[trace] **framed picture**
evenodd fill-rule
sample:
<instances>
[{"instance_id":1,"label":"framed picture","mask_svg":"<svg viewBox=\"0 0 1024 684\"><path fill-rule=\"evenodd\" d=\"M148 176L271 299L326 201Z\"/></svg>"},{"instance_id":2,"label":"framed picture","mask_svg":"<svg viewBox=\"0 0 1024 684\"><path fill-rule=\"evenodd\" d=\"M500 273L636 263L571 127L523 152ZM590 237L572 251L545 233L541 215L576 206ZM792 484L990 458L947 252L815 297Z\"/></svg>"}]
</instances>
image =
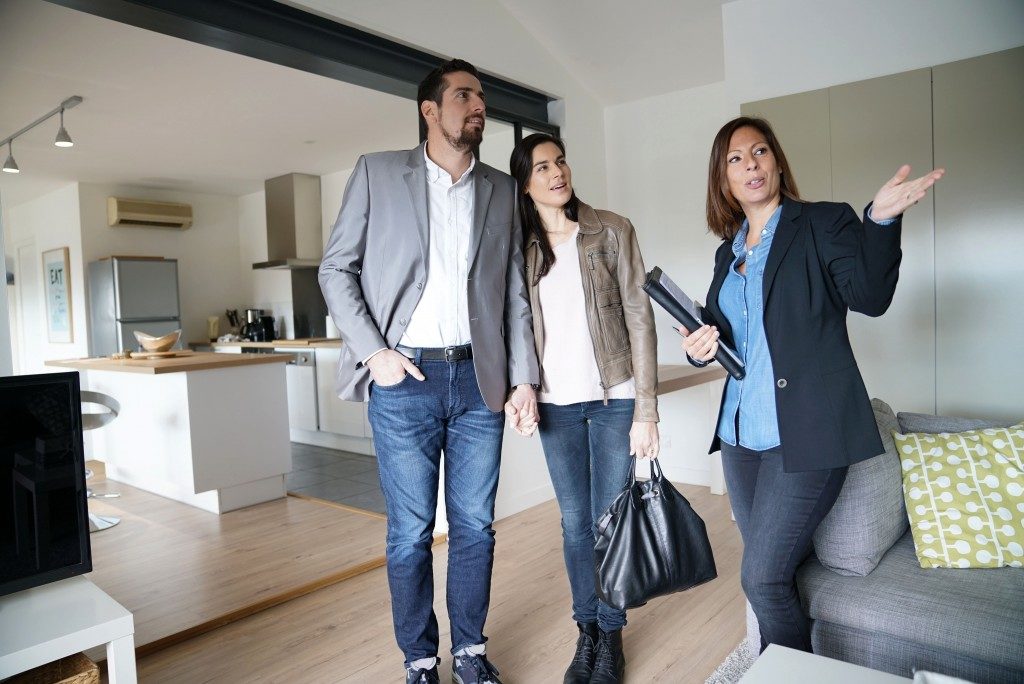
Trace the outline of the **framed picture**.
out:
<instances>
[{"instance_id":1,"label":"framed picture","mask_svg":"<svg viewBox=\"0 0 1024 684\"><path fill-rule=\"evenodd\" d=\"M42 252L44 287L46 305L48 338L51 343L73 343L72 304L70 286L70 270L69 247L63 247Z\"/></svg>"}]
</instances>

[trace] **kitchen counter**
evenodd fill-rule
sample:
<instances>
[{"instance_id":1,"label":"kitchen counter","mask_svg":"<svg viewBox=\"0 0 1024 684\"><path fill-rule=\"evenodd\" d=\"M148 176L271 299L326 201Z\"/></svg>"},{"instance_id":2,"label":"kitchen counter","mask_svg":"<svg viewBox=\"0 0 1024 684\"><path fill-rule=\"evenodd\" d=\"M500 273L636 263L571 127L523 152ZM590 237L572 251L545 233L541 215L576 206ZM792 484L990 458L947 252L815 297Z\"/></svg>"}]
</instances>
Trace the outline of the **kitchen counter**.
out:
<instances>
[{"instance_id":1,"label":"kitchen counter","mask_svg":"<svg viewBox=\"0 0 1024 684\"><path fill-rule=\"evenodd\" d=\"M699 368L686 363L685 365L658 365L658 385L657 392L659 396L719 380L727 377L727 371L719 365Z\"/></svg>"},{"instance_id":2,"label":"kitchen counter","mask_svg":"<svg viewBox=\"0 0 1024 684\"><path fill-rule=\"evenodd\" d=\"M199 352L191 354L173 357L150 359L135 359L115 360L103 357L48 361L45 365L80 370L91 370L154 374L176 373L242 366L273 363L284 363L293 358L285 354L236 354L228 355L209 352Z\"/></svg>"},{"instance_id":3,"label":"kitchen counter","mask_svg":"<svg viewBox=\"0 0 1024 684\"><path fill-rule=\"evenodd\" d=\"M248 341L226 342L190 342L189 347L207 347L215 350L220 349L236 349L240 347L269 348L308 348L325 347L329 348L341 346L342 342L339 338L305 338L301 339L283 339L270 342L254 342Z\"/></svg>"},{"instance_id":4,"label":"kitchen counter","mask_svg":"<svg viewBox=\"0 0 1024 684\"><path fill-rule=\"evenodd\" d=\"M235 354L207 352L149 360L80 359L48 362L52 366L81 371L81 388L109 395L119 403L118 416L106 426L86 432L86 454L105 463L107 478L218 514L286 496L285 476L291 469L286 373L292 354Z\"/></svg>"}]
</instances>

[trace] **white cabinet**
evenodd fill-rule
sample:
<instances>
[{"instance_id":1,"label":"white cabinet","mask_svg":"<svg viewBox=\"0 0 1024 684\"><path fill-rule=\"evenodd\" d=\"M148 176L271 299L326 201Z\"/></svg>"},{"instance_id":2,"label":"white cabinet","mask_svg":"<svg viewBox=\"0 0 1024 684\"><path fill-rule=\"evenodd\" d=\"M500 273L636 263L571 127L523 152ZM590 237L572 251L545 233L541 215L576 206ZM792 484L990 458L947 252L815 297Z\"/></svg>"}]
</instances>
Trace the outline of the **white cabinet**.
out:
<instances>
[{"instance_id":1,"label":"white cabinet","mask_svg":"<svg viewBox=\"0 0 1024 684\"><path fill-rule=\"evenodd\" d=\"M276 351L287 351L293 354L294 359L286 364L287 391L289 418L289 428L313 431L318 430L318 395L314 353L310 351L295 351L282 349Z\"/></svg>"},{"instance_id":2,"label":"white cabinet","mask_svg":"<svg viewBox=\"0 0 1024 684\"><path fill-rule=\"evenodd\" d=\"M315 351L316 361L316 380L320 431L362 438L370 438L371 434L366 411L367 405L363 402L344 401L338 398L335 389L336 379L340 356L340 348L332 347L317 347Z\"/></svg>"}]
</instances>

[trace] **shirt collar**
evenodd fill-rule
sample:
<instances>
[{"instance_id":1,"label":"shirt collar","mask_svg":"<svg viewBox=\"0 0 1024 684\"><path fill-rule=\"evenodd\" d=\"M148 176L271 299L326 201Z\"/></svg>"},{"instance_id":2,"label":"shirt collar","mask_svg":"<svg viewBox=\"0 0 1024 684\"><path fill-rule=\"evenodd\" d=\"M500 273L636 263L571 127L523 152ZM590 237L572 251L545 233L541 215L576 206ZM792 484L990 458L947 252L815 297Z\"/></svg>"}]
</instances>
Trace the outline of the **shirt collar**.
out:
<instances>
[{"instance_id":1,"label":"shirt collar","mask_svg":"<svg viewBox=\"0 0 1024 684\"><path fill-rule=\"evenodd\" d=\"M423 154L425 162L426 175L428 182L433 183L443 182L447 186L455 185L469 180L476 164L476 159L475 154L471 159L470 165L456 183L451 183L451 175L437 164L428 156L426 143L423 146Z\"/></svg>"},{"instance_id":2,"label":"shirt collar","mask_svg":"<svg viewBox=\"0 0 1024 684\"><path fill-rule=\"evenodd\" d=\"M739 255L747 251L745 245L749 229L749 221L745 218L733 241L732 248L734 255ZM766 223L762 237L762 242L770 241L773 237L779 221L783 207L781 202Z\"/></svg>"}]
</instances>

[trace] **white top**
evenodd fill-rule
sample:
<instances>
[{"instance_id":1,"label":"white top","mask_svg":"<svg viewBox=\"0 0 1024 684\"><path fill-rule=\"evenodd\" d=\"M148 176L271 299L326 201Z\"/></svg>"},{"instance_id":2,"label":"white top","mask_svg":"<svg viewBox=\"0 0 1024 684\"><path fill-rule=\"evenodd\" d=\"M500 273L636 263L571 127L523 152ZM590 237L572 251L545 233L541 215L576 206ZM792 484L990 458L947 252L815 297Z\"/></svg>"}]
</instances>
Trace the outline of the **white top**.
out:
<instances>
[{"instance_id":1,"label":"white top","mask_svg":"<svg viewBox=\"0 0 1024 684\"><path fill-rule=\"evenodd\" d=\"M467 288L470 246L474 208L474 179L475 157L469 167L457 181L453 183L450 174L428 158L424 145L428 198L429 245L426 282L420 299L399 344L409 347L442 347L466 344L470 342Z\"/></svg>"},{"instance_id":2,"label":"white top","mask_svg":"<svg viewBox=\"0 0 1024 684\"><path fill-rule=\"evenodd\" d=\"M543 385L538 401L563 405L588 401L603 400L605 396L602 387L586 313L586 306L577 245L578 225L569 239L553 248L555 261L548 273L540 280L538 291L542 314L545 340L541 358ZM635 397L635 384L632 378L608 389L608 399L630 399Z\"/></svg>"}]
</instances>

